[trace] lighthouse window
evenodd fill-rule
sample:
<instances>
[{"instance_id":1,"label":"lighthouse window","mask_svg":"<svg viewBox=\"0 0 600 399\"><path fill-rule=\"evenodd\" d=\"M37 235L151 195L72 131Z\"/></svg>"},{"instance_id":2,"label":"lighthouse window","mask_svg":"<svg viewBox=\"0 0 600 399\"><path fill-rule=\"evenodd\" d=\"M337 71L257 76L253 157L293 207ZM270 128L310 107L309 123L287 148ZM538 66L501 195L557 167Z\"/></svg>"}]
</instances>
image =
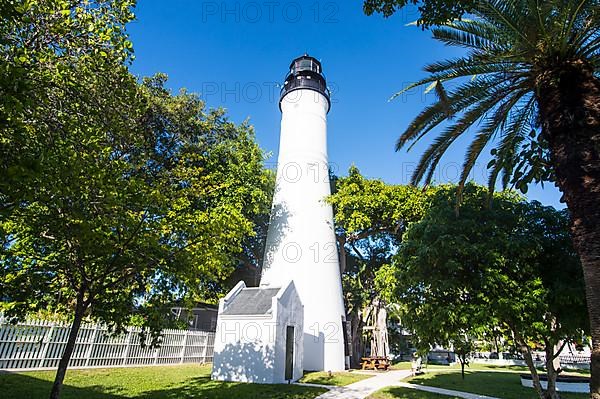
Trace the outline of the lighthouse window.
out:
<instances>
[{"instance_id":1,"label":"lighthouse window","mask_svg":"<svg viewBox=\"0 0 600 399\"><path fill-rule=\"evenodd\" d=\"M312 61L310 60L301 60L299 64L299 67L304 68L311 68L312 64Z\"/></svg>"}]
</instances>

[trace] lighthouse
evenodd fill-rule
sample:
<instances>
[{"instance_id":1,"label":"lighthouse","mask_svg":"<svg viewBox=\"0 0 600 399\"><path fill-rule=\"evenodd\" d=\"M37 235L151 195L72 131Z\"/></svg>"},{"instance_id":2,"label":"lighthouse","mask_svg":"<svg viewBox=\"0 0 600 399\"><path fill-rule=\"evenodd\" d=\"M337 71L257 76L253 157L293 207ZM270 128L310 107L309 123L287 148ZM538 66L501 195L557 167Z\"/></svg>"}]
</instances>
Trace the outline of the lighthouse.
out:
<instances>
[{"instance_id":1,"label":"lighthouse","mask_svg":"<svg viewBox=\"0 0 600 399\"><path fill-rule=\"evenodd\" d=\"M279 107L282 113L276 184L262 270L261 288L282 287L292 281L304 308L303 333L303 369L308 370L324 370L339 371L345 368L344 322L345 318L338 254L331 206L324 201L331 193L330 188L327 146L327 116L331 106L330 95L320 62L311 56L305 55L292 61L281 92Z\"/></svg>"},{"instance_id":2,"label":"lighthouse","mask_svg":"<svg viewBox=\"0 0 600 399\"><path fill-rule=\"evenodd\" d=\"M267 238L260 287L247 287L242 280L219 302L218 320L214 344L214 356L211 376L212 380L263 383L280 383L296 381L302 377L303 371L339 371L345 369L345 347L344 336L345 316L332 207L324 201L330 193L329 172L327 150L327 116L331 106L330 96L322 70L322 65L316 58L305 55L292 61L282 89L279 104L282 115L276 183Z\"/></svg>"}]
</instances>

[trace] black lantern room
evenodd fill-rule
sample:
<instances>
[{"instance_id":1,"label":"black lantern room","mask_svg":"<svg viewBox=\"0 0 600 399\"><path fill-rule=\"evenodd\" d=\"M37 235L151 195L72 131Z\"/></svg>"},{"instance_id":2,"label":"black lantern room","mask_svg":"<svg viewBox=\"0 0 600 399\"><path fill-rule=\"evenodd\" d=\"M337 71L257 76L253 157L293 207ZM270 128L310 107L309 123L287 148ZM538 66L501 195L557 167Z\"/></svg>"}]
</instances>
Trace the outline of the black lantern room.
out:
<instances>
[{"instance_id":1,"label":"black lantern room","mask_svg":"<svg viewBox=\"0 0 600 399\"><path fill-rule=\"evenodd\" d=\"M289 93L297 90L304 89L312 90L322 94L328 100L328 111L331 105L330 98L330 92L327 87L326 81L323 75L321 63L315 58L306 54L293 60L290 66L290 71L286 77L281 91L280 100L280 110L281 108L281 100Z\"/></svg>"}]
</instances>

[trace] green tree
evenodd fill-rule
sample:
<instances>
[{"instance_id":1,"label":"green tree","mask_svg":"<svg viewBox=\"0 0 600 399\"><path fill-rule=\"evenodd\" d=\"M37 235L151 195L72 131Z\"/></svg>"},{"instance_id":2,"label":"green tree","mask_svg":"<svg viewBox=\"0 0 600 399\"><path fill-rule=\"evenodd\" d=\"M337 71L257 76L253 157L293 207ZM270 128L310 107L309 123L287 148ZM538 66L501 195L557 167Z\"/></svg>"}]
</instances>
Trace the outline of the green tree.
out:
<instances>
[{"instance_id":1,"label":"green tree","mask_svg":"<svg viewBox=\"0 0 600 399\"><path fill-rule=\"evenodd\" d=\"M242 244L242 249L236 261L236 269L227 279L222 285L219 293L222 297L237 284L242 279L248 287L255 287L259 286L260 282L268 229L270 221L271 202L275 188L276 178L275 170L264 170L267 178L266 184L261 183L265 190L265 194L268 201L264 201L262 210L253 217L254 230L253 234L247 236Z\"/></svg>"},{"instance_id":2,"label":"green tree","mask_svg":"<svg viewBox=\"0 0 600 399\"><path fill-rule=\"evenodd\" d=\"M60 303L74 308L73 324L66 347L61 359L51 397L57 398L81 322L86 315L109 325L116 332L120 332L135 305L145 317L147 328L155 344L167 312L164 305L187 295L201 295L232 272L242 241L253 232L252 217L263 209L268 200L265 189L268 179L262 168L263 154L254 142L252 129L246 125L237 126L227 120L221 110L205 112L203 103L195 96L182 92L174 97L163 87L164 77L147 80L139 89L141 112L135 135L120 135L120 130L104 131L102 126L88 125L80 129L72 127L69 138L50 148L40 165L40 173L26 193L27 201L23 201L0 223L6 236L1 261L3 267L2 292L11 301L5 306L9 316Z\"/></svg>"},{"instance_id":3,"label":"green tree","mask_svg":"<svg viewBox=\"0 0 600 399\"><path fill-rule=\"evenodd\" d=\"M204 105L196 96L183 92L173 97L164 87L165 77L160 75L141 84L127 69L132 59L132 47L124 26L133 19L134 0L37 1L4 1L0 10L3 18L0 27L0 151L0 296L6 316L20 316L43 309L71 311L73 323L50 396L58 399L79 326L85 316L104 322L117 334L129 320L133 307L138 309L151 344L160 342L159 331L168 318L164 304L187 297L204 297L232 272L243 240L253 233L253 221L268 205L268 179L262 167L263 154L257 146L250 126L229 123L222 110L204 111Z\"/></svg>"},{"instance_id":4,"label":"green tree","mask_svg":"<svg viewBox=\"0 0 600 399\"><path fill-rule=\"evenodd\" d=\"M397 150L419 140L444 123L448 122L423 155L412 182L429 182L436 167L452 143L460 136L474 136L467 150L460 184L461 188L479 156L489 144L493 145L489 184L492 189L501 175L503 186L513 185L525 192L530 182L554 181L562 193L571 215L571 234L584 271L589 316L593 343L591 366L592 370L591 394L594 399L600 398L600 306L600 235L600 113L600 10L599 0L555 0L542 2L531 0L486 0L473 3L468 20L450 22L432 29L434 38L448 45L467 49L464 56L433 63L425 67L428 77L407 87L403 91L422 86L437 93L438 100L425 108L411 123L398 140Z\"/></svg>"},{"instance_id":5,"label":"green tree","mask_svg":"<svg viewBox=\"0 0 600 399\"><path fill-rule=\"evenodd\" d=\"M131 115L128 99L135 93L135 80L129 75L126 66L132 59L132 46L126 35L125 25L134 18L131 9L136 2L129 0L68 1L64 0L14 0L2 2L0 32L0 161L0 213L5 214L23 199L22 187L27 188L30 183L29 178L39 172L39 166L47 148L57 144L68 132L68 123L87 124L92 116L100 123L113 127L118 124L126 127L129 121L119 115Z\"/></svg>"},{"instance_id":6,"label":"green tree","mask_svg":"<svg viewBox=\"0 0 600 399\"><path fill-rule=\"evenodd\" d=\"M469 183L464 190L464 196L459 215L455 212L454 201L458 188L454 186L441 186L435 195L431 206L421 220L411 225L406 233L393 267L395 285L388 282L387 287L394 287L390 294L408 308L403 322L414 331L421 347L437 344L451 344L464 351L460 354L464 370L465 351L469 348L469 337L477 338L500 327L508 338L517 343L530 369L540 398L559 398L555 385L557 373L553 361L562 348L560 344L578 338L587 327L583 277L578 259L569 237L567 213L535 203L526 203L511 192L494 193L493 207L486 206L487 190ZM543 346L546 352L546 365L549 383L547 391L543 393L531 353L532 344Z\"/></svg>"},{"instance_id":7,"label":"green tree","mask_svg":"<svg viewBox=\"0 0 600 399\"><path fill-rule=\"evenodd\" d=\"M459 18L466 12L470 11L477 0L381 0L364 0L363 7L365 14L370 15L376 12L382 14L386 17L390 16L400 9L410 5L418 5L418 10L421 15L417 23L425 27L441 24Z\"/></svg>"},{"instance_id":8,"label":"green tree","mask_svg":"<svg viewBox=\"0 0 600 399\"><path fill-rule=\"evenodd\" d=\"M380 270L391 262L392 257L402 239L402 235L409 223L417 220L422 216L427 203L427 195L415 187L396 185L389 185L380 180L364 178L357 168L353 166L349 170L348 176L334 179L335 183L333 194L327 199L333 206L340 259L346 309L351 326L353 365L357 366L365 350L363 328L369 316L365 312L379 308L373 304L383 299L379 290L374 283Z\"/></svg>"}]
</instances>

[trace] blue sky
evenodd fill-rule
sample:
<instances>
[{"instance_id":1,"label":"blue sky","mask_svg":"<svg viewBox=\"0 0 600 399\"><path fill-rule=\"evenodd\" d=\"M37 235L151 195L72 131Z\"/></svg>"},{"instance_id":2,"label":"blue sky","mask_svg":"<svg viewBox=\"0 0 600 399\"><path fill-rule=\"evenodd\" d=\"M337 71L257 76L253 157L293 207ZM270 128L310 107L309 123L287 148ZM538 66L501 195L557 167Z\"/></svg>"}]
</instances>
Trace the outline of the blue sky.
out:
<instances>
[{"instance_id":1,"label":"blue sky","mask_svg":"<svg viewBox=\"0 0 600 399\"><path fill-rule=\"evenodd\" d=\"M422 67L429 62L460 55L460 50L443 46L432 39L430 33L407 24L417 19L416 10L409 8L387 20L377 15L368 17L363 14L361 0L346 1L280 0L268 1L140 0L136 11L137 20L128 27L135 49L136 59L132 68L135 74L146 75L162 72L169 74L169 86L175 90L184 87L201 95L209 107L225 107L232 120L240 122L248 118L255 128L258 141L262 148L272 153L271 162L276 162L280 119L277 82L281 84L292 59L307 52L322 61L325 74L332 91L332 107L329 117L329 160L337 174L344 175L351 164L355 164L365 176L382 179L390 183L408 183L412 171L422 152L434 137L430 135L408 153L394 151L394 142L415 115L433 98L434 94L416 90L391 102L390 96L406 85L424 76ZM466 138L453 145L436 173L437 182L457 181L464 154ZM531 186L528 197L561 208L560 193L553 185ZM487 180L486 158L478 163L473 173L473 179L484 184Z\"/></svg>"}]
</instances>

